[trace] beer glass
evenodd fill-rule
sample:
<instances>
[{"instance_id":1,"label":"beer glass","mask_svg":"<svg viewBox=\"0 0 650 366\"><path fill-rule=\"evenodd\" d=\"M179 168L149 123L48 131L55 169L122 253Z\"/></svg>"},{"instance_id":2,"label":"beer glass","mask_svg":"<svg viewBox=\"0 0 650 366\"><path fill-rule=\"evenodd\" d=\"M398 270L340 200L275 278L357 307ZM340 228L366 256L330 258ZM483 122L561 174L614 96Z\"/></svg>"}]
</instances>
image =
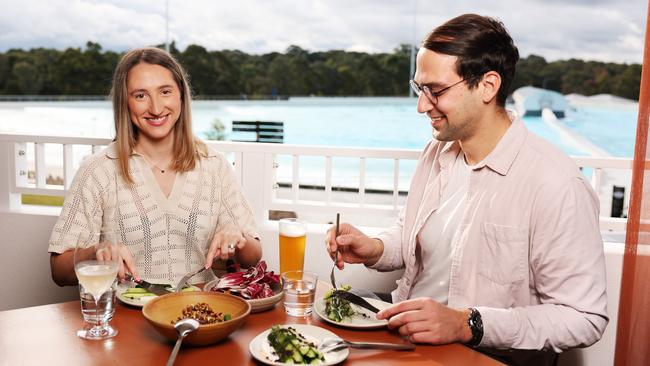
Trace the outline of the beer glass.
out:
<instances>
[{"instance_id":1,"label":"beer glass","mask_svg":"<svg viewBox=\"0 0 650 366\"><path fill-rule=\"evenodd\" d=\"M305 223L294 218L288 218L279 220L280 274L288 271L303 270L304 258L306 243L306 225Z\"/></svg>"}]
</instances>

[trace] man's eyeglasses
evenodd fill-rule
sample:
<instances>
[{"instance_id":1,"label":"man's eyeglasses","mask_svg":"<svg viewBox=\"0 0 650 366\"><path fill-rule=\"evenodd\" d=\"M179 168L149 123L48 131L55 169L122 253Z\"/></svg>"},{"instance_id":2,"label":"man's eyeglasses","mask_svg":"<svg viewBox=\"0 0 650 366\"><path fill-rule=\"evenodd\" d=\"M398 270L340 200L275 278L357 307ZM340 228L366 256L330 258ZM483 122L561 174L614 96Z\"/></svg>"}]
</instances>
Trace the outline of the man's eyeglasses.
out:
<instances>
[{"instance_id":1,"label":"man's eyeglasses","mask_svg":"<svg viewBox=\"0 0 650 366\"><path fill-rule=\"evenodd\" d=\"M439 96L446 92L451 88L461 83L474 78L475 77L470 77L461 80L453 84L443 88L435 92L431 90L429 86L424 85L420 86L413 80L409 80L409 84L415 94L419 97L423 92L430 101L434 105L438 103Z\"/></svg>"}]
</instances>

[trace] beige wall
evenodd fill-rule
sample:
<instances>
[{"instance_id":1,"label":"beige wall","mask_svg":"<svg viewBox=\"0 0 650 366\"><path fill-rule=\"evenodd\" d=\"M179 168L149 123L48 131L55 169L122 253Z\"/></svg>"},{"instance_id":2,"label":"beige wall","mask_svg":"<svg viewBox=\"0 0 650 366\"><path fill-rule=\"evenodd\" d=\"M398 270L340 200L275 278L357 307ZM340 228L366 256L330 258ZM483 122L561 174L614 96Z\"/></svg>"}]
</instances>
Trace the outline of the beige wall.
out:
<instances>
[{"instance_id":1,"label":"beige wall","mask_svg":"<svg viewBox=\"0 0 650 366\"><path fill-rule=\"evenodd\" d=\"M78 293L75 287L60 288L51 280L47 241L57 216L34 214L14 214L0 213L0 231L1 235L0 266L0 310L4 310L67 301L78 298Z\"/></svg>"}]
</instances>

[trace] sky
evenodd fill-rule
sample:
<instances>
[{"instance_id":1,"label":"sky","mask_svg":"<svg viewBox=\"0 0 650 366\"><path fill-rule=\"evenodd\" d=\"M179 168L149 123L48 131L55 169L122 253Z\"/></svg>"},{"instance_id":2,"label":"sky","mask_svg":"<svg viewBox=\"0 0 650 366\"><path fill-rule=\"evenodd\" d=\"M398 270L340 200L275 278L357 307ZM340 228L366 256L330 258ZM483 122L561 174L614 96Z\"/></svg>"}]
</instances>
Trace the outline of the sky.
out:
<instances>
[{"instance_id":1,"label":"sky","mask_svg":"<svg viewBox=\"0 0 650 366\"><path fill-rule=\"evenodd\" d=\"M401 44L418 44L430 30L447 20L463 13L474 13L491 16L503 21L510 32L523 57L533 54L542 56L549 61L572 58L623 63L642 63L648 0L331 0L104 0L0 0L0 53L12 48L29 49L39 47L62 49L70 47L83 48L87 41L99 42L104 49L122 51L132 48L165 43L168 23L169 37L182 51L188 44L198 44L210 50L235 49L254 54L285 51L291 44L310 51L339 50L371 52L390 52Z\"/></svg>"}]
</instances>

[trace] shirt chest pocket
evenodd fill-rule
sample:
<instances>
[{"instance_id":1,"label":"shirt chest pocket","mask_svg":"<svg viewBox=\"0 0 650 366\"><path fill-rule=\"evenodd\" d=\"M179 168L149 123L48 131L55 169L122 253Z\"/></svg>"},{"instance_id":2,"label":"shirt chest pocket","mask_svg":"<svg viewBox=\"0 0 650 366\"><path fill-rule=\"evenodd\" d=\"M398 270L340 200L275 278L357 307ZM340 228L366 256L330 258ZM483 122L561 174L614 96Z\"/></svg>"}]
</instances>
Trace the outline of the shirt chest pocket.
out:
<instances>
[{"instance_id":1,"label":"shirt chest pocket","mask_svg":"<svg viewBox=\"0 0 650 366\"><path fill-rule=\"evenodd\" d=\"M479 249L479 274L499 284L509 284L521 281L525 279L527 272L527 259L528 247L527 232L519 227L499 225L491 223L483 223L483 236L484 240Z\"/></svg>"}]
</instances>

